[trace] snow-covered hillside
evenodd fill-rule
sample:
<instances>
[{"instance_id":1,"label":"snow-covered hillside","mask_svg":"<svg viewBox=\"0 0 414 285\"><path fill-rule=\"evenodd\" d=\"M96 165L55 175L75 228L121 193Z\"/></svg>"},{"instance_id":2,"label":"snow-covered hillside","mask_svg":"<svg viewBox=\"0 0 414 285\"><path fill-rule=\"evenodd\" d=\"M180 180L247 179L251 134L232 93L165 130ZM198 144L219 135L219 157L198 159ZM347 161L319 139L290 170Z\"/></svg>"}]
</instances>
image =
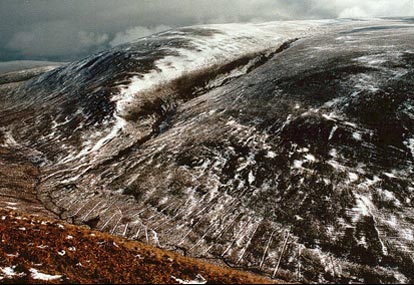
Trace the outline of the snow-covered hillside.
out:
<instances>
[{"instance_id":1,"label":"snow-covered hillside","mask_svg":"<svg viewBox=\"0 0 414 285\"><path fill-rule=\"evenodd\" d=\"M0 146L40 168L39 183L33 187L42 204L49 211L70 222L88 225L99 230L135 239L195 257L220 259L230 265L259 271L270 276L284 276L293 281L328 282L414 282L413 261L414 137L414 30L412 21L403 19L370 19L285 22L199 26L167 31L104 51L58 68L27 81L10 91L0 91ZM3 192L14 193L6 183ZM12 156L4 154L1 159L6 161Z\"/></svg>"}]
</instances>

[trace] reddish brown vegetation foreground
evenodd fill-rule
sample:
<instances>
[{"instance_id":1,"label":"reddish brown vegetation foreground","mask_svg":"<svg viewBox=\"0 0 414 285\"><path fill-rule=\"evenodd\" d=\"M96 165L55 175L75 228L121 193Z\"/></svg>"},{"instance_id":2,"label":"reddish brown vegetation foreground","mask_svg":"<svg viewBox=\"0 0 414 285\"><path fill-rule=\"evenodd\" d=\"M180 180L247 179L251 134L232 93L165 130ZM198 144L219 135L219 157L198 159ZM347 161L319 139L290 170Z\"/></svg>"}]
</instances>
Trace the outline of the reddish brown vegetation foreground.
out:
<instances>
[{"instance_id":1,"label":"reddish brown vegetation foreground","mask_svg":"<svg viewBox=\"0 0 414 285\"><path fill-rule=\"evenodd\" d=\"M52 283L177 283L181 280L205 280L209 283L272 283L271 280L244 272L223 268L145 245L141 243L90 230L84 227L65 224L59 221L47 220L37 217L21 215L13 211L0 210L0 282L11 283L46 283L41 279L34 279L33 271L55 276L56 279L47 282ZM14 276L7 275L3 272L8 268L12 268ZM62 276L56 278L56 274ZM196 275L201 275L202 279Z\"/></svg>"}]
</instances>

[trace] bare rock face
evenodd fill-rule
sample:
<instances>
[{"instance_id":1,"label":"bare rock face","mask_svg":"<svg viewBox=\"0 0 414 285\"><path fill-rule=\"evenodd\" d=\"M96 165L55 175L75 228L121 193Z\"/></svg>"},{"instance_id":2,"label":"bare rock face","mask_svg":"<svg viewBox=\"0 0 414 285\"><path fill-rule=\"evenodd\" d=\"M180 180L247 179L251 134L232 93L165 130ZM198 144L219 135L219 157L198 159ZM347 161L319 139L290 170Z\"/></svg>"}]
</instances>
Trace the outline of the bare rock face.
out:
<instances>
[{"instance_id":1,"label":"bare rock face","mask_svg":"<svg viewBox=\"0 0 414 285\"><path fill-rule=\"evenodd\" d=\"M106 51L48 72L0 95L0 140L4 148L18 150L40 170L36 194L44 207L64 220L88 225L95 229L132 238L196 257L221 259L228 264L295 281L322 282L414 282L413 200L414 196L414 29L409 19L391 20L298 22L198 27L169 31Z\"/></svg>"}]
</instances>

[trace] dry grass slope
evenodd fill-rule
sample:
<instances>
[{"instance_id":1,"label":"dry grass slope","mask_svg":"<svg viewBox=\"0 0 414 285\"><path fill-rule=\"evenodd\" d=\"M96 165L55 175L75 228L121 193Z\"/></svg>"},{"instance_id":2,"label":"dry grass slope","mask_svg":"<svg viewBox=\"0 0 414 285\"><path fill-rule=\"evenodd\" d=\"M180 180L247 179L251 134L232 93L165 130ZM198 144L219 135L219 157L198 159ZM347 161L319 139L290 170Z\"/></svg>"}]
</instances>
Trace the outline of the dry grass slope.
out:
<instances>
[{"instance_id":1,"label":"dry grass slope","mask_svg":"<svg viewBox=\"0 0 414 285\"><path fill-rule=\"evenodd\" d=\"M185 281L197 281L210 284L237 283L252 284L271 284L275 281L244 272L221 267L148 246L136 241L132 241L91 230L87 228L63 223L57 220L46 219L38 217L23 215L11 210L0 210L0 282L9 283L122 283L178 283Z\"/></svg>"}]
</instances>

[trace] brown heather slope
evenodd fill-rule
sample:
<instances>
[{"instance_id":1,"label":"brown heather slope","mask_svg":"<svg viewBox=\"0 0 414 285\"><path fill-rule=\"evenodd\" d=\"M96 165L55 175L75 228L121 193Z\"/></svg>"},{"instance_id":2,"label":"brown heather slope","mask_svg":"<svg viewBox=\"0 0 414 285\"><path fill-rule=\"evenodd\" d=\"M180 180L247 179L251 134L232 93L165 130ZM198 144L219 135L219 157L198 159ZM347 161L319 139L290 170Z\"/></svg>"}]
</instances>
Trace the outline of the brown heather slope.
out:
<instances>
[{"instance_id":1,"label":"brown heather slope","mask_svg":"<svg viewBox=\"0 0 414 285\"><path fill-rule=\"evenodd\" d=\"M38 217L23 215L11 210L0 210L0 283L144 283L180 283L180 280L206 280L208 284L239 283L249 284L256 283L272 284L276 281L257 276L252 274L221 267L145 245L139 242L129 240L96 231L92 231L85 227L65 224L57 220L48 220ZM55 276L54 280L35 279L35 272Z\"/></svg>"}]
</instances>

